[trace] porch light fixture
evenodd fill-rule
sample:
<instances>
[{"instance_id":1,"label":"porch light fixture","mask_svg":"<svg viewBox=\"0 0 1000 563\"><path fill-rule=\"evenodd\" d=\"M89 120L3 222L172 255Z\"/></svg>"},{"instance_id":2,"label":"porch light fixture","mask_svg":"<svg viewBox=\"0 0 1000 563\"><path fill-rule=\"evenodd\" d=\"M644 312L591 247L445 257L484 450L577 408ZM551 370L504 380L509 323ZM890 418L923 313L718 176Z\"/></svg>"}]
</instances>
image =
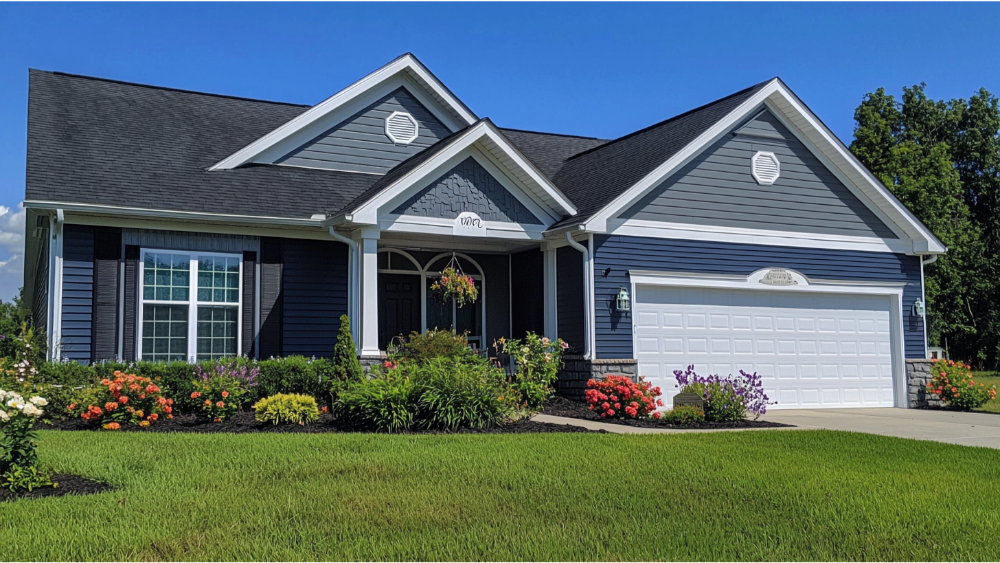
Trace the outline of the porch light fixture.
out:
<instances>
[{"instance_id":1,"label":"porch light fixture","mask_svg":"<svg viewBox=\"0 0 1000 563\"><path fill-rule=\"evenodd\" d=\"M621 287L616 299L616 307L617 311L622 312L630 312L630 299L626 290L624 287Z\"/></svg>"},{"instance_id":2,"label":"porch light fixture","mask_svg":"<svg viewBox=\"0 0 1000 563\"><path fill-rule=\"evenodd\" d=\"M925 316L925 306L921 299L915 301L913 308L913 312L915 316L921 317L921 318Z\"/></svg>"}]
</instances>

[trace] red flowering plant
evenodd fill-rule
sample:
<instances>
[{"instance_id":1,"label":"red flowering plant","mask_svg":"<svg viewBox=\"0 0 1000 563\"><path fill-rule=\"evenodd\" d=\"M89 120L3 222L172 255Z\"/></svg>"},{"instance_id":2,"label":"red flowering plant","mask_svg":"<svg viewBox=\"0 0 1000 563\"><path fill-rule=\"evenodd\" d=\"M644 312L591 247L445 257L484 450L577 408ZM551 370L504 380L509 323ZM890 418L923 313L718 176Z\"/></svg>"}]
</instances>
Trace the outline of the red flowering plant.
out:
<instances>
[{"instance_id":1,"label":"red flowering plant","mask_svg":"<svg viewBox=\"0 0 1000 563\"><path fill-rule=\"evenodd\" d=\"M586 398L589 408L603 418L632 419L652 417L656 419L660 419L660 413L654 412L656 408L663 406L662 400L658 399L661 394L661 390L640 378L639 382L634 382L628 377L617 375L609 375L605 378L600 380L591 380L587 382Z\"/></svg>"},{"instance_id":2,"label":"red flowering plant","mask_svg":"<svg viewBox=\"0 0 1000 563\"><path fill-rule=\"evenodd\" d=\"M192 382L192 390L190 394L191 403L196 404L203 415L214 422L220 422L236 414L242 406L246 402L248 391L240 379L233 377L211 373L207 373Z\"/></svg>"},{"instance_id":3,"label":"red flowering plant","mask_svg":"<svg viewBox=\"0 0 1000 563\"><path fill-rule=\"evenodd\" d=\"M976 383L969 366L963 363L944 359L936 361L932 366L931 371L933 377L926 387L927 393L938 395L947 406L963 410L969 410L981 407L996 396L997 391L994 384L987 387L983 382Z\"/></svg>"},{"instance_id":4,"label":"red flowering plant","mask_svg":"<svg viewBox=\"0 0 1000 563\"><path fill-rule=\"evenodd\" d=\"M88 393L86 403L71 403L67 409L71 416L77 415L84 420L100 424L107 430L119 430L123 424L136 424L142 427L146 427L162 418L172 418L173 400L164 397L158 385L150 378L115 371L112 379L103 379L93 393Z\"/></svg>"},{"instance_id":5,"label":"red flowering plant","mask_svg":"<svg viewBox=\"0 0 1000 563\"><path fill-rule=\"evenodd\" d=\"M465 304L476 302L479 294L473 278L463 272L457 258L454 254L451 260L441 272L440 277L430 287L433 294L440 303L449 304L454 300L457 307L462 308Z\"/></svg>"}]
</instances>

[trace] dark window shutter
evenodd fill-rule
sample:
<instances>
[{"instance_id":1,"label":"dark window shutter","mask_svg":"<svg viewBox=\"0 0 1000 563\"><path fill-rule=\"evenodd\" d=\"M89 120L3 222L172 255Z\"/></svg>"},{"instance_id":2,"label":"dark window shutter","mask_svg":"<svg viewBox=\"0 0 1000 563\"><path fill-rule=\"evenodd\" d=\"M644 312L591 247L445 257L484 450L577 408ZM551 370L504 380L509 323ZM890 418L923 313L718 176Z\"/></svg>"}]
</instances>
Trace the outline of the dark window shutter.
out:
<instances>
[{"instance_id":1,"label":"dark window shutter","mask_svg":"<svg viewBox=\"0 0 1000 563\"><path fill-rule=\"evenodd\" d=\"M121 228L96 228L95 233L94 264L93 338L92 359L96 361L117 359L116 351L118 342L118 306L120 273L119 269L121 254Z\"/></svg>"},{"instance_id":2,"label":"dark window shutter","mask_svg":"<svg viewBox=\"0 0 1000 563\"><path fill-rule=\"evenodd\" d=\"M254 317L255 305L254 301L257 253L252 251L244 251L243 256L243 301L241 314L242 318L242 350L244 355L251 358L255 356L255 350L253 349L255 328L254 323Z\"/></svg>"},{"instance_id":3,"label":"dark window shutter","mask_svg":"<svg viewBox=\"0 0 1000 563\"><path fill-rule=\"evenodd\" d=\"M123 360L130 361L136 359L137 339L136 327L139 321L138 317L139 313L137 309L138 295L138 282L140 251L140 247L136 245L126 245L124 249L125 273L123 332L123 345L122 356Z\"/></svg>"},{"instance_id":4,"label":"dark window shutter","mask_svg":"<svg viewBox=\"0 0 1000 563\"><path fill-rule=\"evenodd\" d=\"M282 275L283 271L282 254L282 239L270 237L262 237L260 241L261 251L261 308L259 346L259 357L263 359L275 356L281 356L283 347L282 310Z\"/></svg>"}]
</instances>

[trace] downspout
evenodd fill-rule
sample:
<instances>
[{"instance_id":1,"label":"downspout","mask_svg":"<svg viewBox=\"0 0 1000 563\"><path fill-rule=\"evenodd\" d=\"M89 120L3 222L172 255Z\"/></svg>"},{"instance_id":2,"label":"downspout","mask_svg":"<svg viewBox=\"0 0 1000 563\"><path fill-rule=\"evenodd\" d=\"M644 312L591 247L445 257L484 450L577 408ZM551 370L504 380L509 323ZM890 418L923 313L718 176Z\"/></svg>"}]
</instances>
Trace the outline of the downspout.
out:
<instances>
[{"instance_id":1,"label":"downspout","mask_svg":"<svg viewBox=\"0 0 1000 563\"><path fill-rule=\"evenodd\" d=\"M47 327L49 331L49 347L47 354L51 361L61 361L62 292L63 282L62 278L63 268L62 258L63 244L63 226L65 219L63 209L56 209L55 216L50 218L52 230L51 234L52 240L50 247L51 260L50 264L51 288L51 324Z\"/></svg>"},{"instance_id":2,"label":"downspout","mask_svg":"<svg viewBox=\"0 0 1000 563\"><path fill-rule=\"evenodd\" d=\"M355 341L356 351L360 354L360 348L358 348L360 341L360 325L359 302L358 298L359 292L359 267L358 260L359 254L357 242L351 239L336 233L332 225L328 227L329 234L332 238L347 245L349 249L348 265L349 291L349 309L348 314L351 324L351 329L352 337Z\"/></svg>"},{"instance_id":3,"label":"downspout","mask_svg":"<svg viewBox=\"0 0 1000 563\"><path fill-rule=\"evenodd\" d=\"M575 241L572 237L571 232L566 232L565 236L569 245L583 254L583 259L584 276L583 280L584 290L584 357L591 360L593 357L591 337L591 325L593 321L591 307L591 282L592 272L590 252L588 248Z\"/></svg>"},{"instance_id":4,"label":"downspout","mask_svg":"<svg viewBox=\"0 0 1000 563\"><path fill-rule=\"evenodd\" d=\"M925 293L924 267L933 263L938 259L938 255L935 254L925 259L921 258L921 299L924 304L924 317L922 318L923 336L925 347L925 357L929 357L927 329L927 316L929 311Z\"/></svg>"}]
</instances>

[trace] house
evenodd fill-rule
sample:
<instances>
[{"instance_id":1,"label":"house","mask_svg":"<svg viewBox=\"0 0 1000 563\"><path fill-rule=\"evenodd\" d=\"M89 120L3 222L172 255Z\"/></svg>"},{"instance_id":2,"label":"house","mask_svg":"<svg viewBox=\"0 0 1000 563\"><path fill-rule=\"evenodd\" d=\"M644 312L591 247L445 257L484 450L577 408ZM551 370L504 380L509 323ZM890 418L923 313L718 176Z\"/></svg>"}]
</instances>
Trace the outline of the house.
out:
<instances>
[{"instance_id":1,"label":"house","mask_svg":"<svg viewBox=\"0 0 1000 563\"><path fill-rule=\"evenodd\" d=\"M758 371L779 407L908 406L906 359L927 358L923 305L923 265L947 250L847 149L778 77L614 140L506 129L473 112L411 54L404 55L312 107L163 88L53 72L30 71L26 199L28 213L25 285L36 323L47 331L52 356L86 363L108 359L187 360L226 356L331 355L341 314L349 314L362 360L376 361L395 336L430 327L454 327L481 349L503 336L521 337L528 330L563 339L574 347L559 388L576 393L595 372L641 373L671 395L674 371L692 363L702 372ZM461 308L438 303L427 288L453 259L479 285L479 301Z\"/></svg>"}]
</instances>

